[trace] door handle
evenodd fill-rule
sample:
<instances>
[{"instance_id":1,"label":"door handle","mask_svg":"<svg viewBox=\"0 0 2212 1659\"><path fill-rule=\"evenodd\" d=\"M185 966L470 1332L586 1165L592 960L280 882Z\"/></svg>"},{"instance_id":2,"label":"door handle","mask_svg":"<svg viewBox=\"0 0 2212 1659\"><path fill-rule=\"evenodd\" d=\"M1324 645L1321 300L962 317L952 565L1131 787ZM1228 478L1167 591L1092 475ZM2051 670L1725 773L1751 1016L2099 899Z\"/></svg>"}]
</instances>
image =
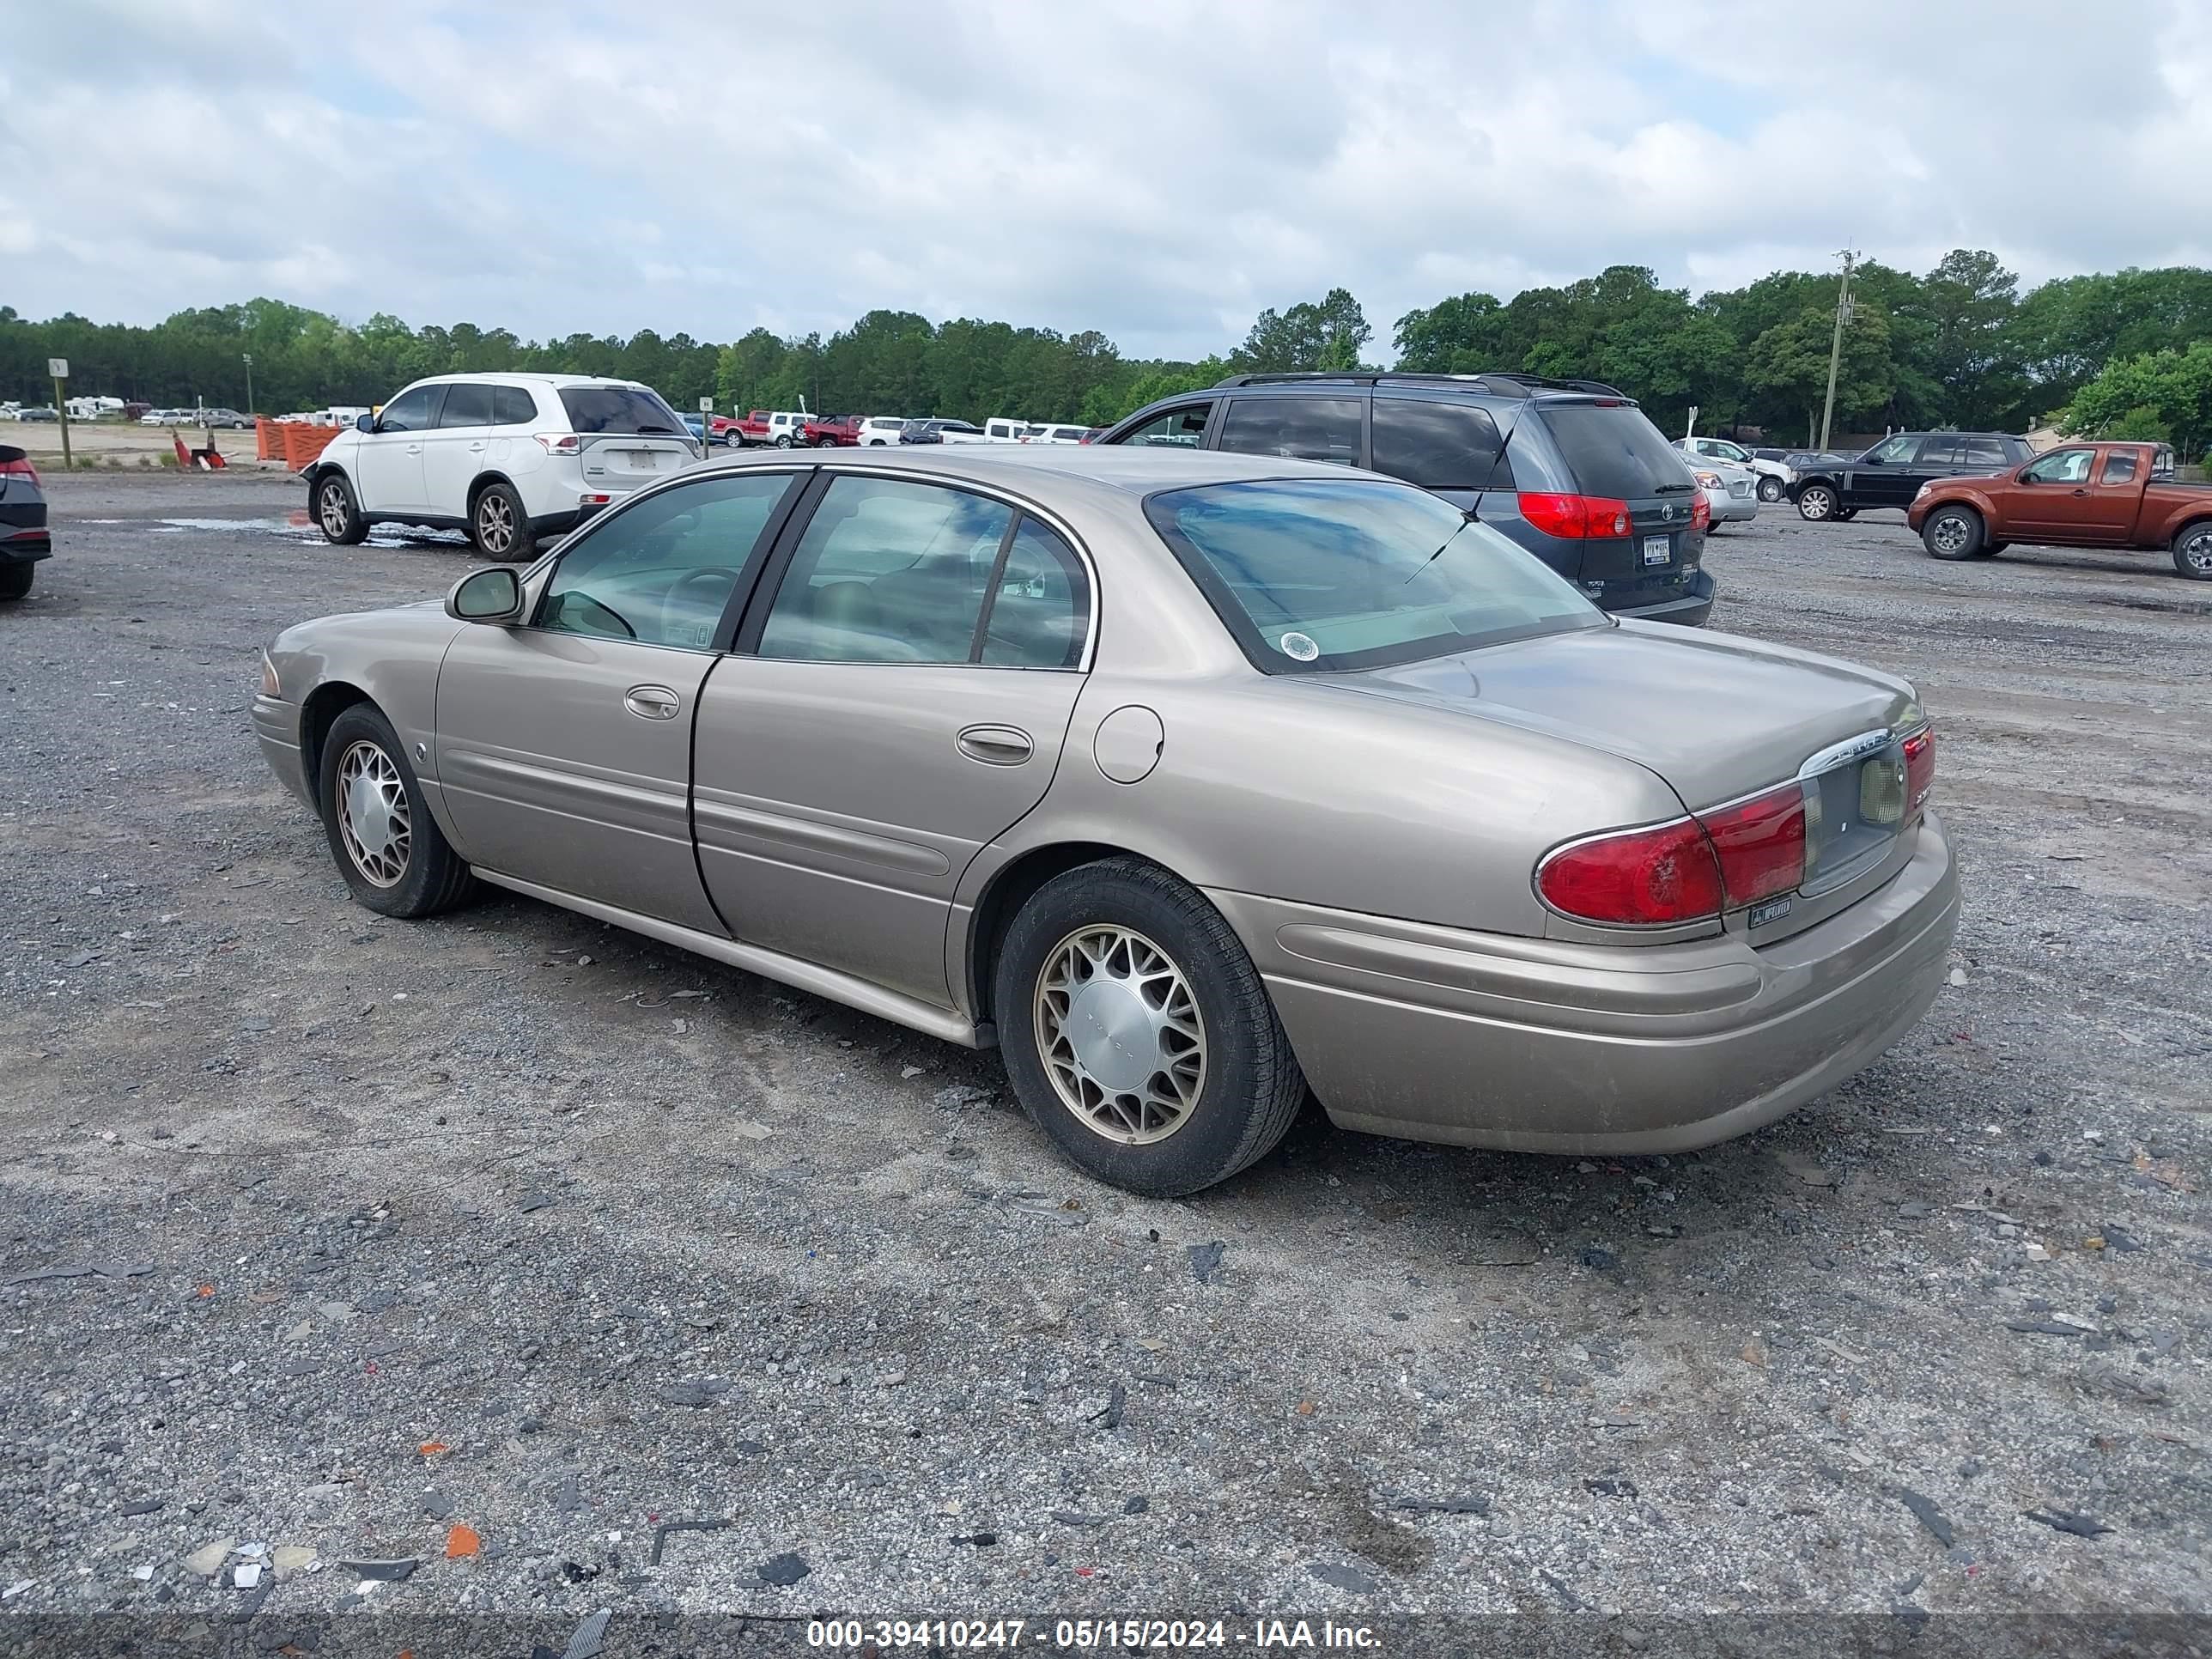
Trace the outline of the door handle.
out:
<instances>
[{"instance_id":1,"label":"door handle","mask_svg":"<svg viewBox=\"0 0 2212 1659\"><path fill-rule=\"evenodd\" d=\"M2076 488L2071 492L2075 497L2086 497L2090 493L2087 488Z\"/></svg>"},{"instance_id":2,"label":"door handle","mask_svg":"<svg viewBox=\"0 0 2212 1659\"><path fill-rule=\"evenodd\" d=\"M623 703L629 712L641 718L663 720L674 719L680 711L681 702L677 693L665 687L647 684L632 687L624 696Z\"/></svg>"},{"instance_id":3,"label":"door handle","mask_svg":"<svg viewBox=\"0 0 2212 1659\"><path fill-rule=\"evenodd\" d=\"M410 442L406 447L404 453L410 454L419 454L422 450L422 445L418 442Z\"/></svg>"},{"instance_id":4,"label":"door handle","mask_svg":"<svg viewBox=\"0 0 2212 1659\"><path fill-rule=\"evenodd\" d=\"M955 746L969 758L990 765L1013 766L1024 763L1033 754L1033 743L1029 735L1019 729L1004 726L986 725L967 727L958 733Z\"/></svg>"},{"instance_id":5,"label":"door handle","mask_svg":"<svg viewBox=\"0 0 2212 1659\"><path fill-rule=\"evenodd\" d=\"M468 449L472 452L482 452L486 447L483 441L473 441L467 445Z\"/></svg>"}]
</instances>

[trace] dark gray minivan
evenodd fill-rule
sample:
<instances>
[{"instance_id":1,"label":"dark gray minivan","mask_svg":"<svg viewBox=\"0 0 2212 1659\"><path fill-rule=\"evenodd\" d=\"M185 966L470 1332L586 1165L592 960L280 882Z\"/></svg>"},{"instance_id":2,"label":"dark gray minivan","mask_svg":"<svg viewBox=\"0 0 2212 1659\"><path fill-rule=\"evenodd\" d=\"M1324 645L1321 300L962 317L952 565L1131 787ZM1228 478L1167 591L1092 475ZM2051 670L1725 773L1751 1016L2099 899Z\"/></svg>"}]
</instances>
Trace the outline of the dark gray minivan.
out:
<instances>
[{"instance_id":1,"label":"dark gray minivan","mask_svg":"<svg viewBox=\"0 0 2212 1659\"><path fill-rule=\"evenodd\" d=\"M1529 550L1611 613L1696 626L1708 619L1717 589L1701 566L1708 513L1688 466L1631 398L1602 383L1514 374L1318 374L1234 375L1211 388L1158 401L1126 418L1092 441L1219 449L1363 466L1417 483L1449 499Z\"/></svg>"}]
</instances>

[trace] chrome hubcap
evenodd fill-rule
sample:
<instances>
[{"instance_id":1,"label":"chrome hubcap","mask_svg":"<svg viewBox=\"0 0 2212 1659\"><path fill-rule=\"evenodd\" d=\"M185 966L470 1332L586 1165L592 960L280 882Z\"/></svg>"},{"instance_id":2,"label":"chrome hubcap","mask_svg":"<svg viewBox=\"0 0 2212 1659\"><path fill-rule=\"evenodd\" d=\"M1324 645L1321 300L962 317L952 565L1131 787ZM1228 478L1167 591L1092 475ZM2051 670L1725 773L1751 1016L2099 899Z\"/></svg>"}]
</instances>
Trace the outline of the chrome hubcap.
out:
<instances>
[{"instance_id":1,"label":"chrome hubcap","mask_svg":"<svg viewBox=\"0 0 2212 1659\"><path fill-rule=\"evenodd\" d=\"M494 494L486 495L480 501L477 510L478 543L483 550L491 554L505 552L512 544L514 532L514 520L512 510L505 497Z\"/></svg>"},{"instance_id":2,"label":"chrome hubcap","mask_svg":"<svg viewBox=\"0 0 2212 1659\"><path fill-rule=\"evenodd\" d=\"M1938 551L1954 553L1963 550L1968 540L1967 527L1964 520L1954 515L1938 519L1931 532L1932 541Z\"/></svg>"},{"instance_id":3,"label":"chrome hubcap","mask_svg":"<svg viewBox=\"0 0 2212 1659\"><path fill-rule=\"evenodd\" d=\"M390 757L375 743L362 740L349 746L339 761L337 802L341 834L351 860L364 878L380 888L394 887L405 874L411 845L411 809L404 782Z\"/></svg>"},{"instance_id":4,"label":"chrome hubcap","mask_svg":"<svg viewBox=\"0 0 2212 1659\"><path fill-rule=\"evenodd\" d=\"M345 494L342 485L333 483L325 487L320 496L320 522L327 535L334 539L344 534L349 524Z\"/></svg>"},{"instance_id":5,"label":"chrome hubcap","mask_svg":"<svg viewBox=\"0 0 2212 1659\"><path fill-rule=\"evenodd\" d=\"M1164 951L1137 932L1109 924L1086 927L1067 935L1048 954L1037 982L1034 1008L1035 1037L1047 1072L1061 1102L1089 1128L1119 1145L1144 1145L1164 1139L1186 1123L1205 1085L1207 1042L1202 1018L1182 969Z\"/></svg>"},{"instance_id":6,"label":"chrome hubcap","mask_svg":"<svg viewBox=\"0 0 2212 1659\"><path fill-rule=\"evenodd\" d=\"M2193 571L2212 573L2212 532L2201 532L2190 538L2183 545L2183 559Z\"/></svg>"},{"instance_id":7,"label":"chrome hubcap","mask_svg":"<svg viewBox=\"0 0 2212 1659\"><path fill-rule=\"evenodd\" d=\"M1806 517L1816 520L1826 518L1832 505L1828 492L1824 489L1816 489L1807 492L1801 497L1801 507Z\"/></svg>"}]
</instances>

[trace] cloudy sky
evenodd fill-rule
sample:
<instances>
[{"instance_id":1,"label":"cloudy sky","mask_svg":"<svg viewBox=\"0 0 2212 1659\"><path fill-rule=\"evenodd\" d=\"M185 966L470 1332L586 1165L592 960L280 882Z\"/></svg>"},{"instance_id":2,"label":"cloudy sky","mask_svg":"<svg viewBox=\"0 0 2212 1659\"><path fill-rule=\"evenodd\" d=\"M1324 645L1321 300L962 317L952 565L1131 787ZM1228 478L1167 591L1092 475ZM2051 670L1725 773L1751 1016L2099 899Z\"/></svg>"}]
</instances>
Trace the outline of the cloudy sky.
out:
<instances>
[{"instance_id":1,"label":"cloudy sky","mask_svg":"<svg viewBox=\"0 0 2212 1659\"><path fill-rule=\"evenodd\" d=\"M1540 0L1474 4L928 0L929 3L429 3L428 0L28 0L0 30L0 301L25 313L152 322L176 309L268 295L340 313L507 325L524 334L832 331L877 306L1107 332L1129 353L1195 356L1235 344L1257 311L1349 286L1384 341L1399 313L1473 287L1502 295L1631 261L1694 290L1736 285L1778 267L1827 268L1843 246L1916 270L1958 245L1992 246L2028 281L2079 270L2212 259L2212 38L2203 0Z\"/></svg>"}]
</instances>

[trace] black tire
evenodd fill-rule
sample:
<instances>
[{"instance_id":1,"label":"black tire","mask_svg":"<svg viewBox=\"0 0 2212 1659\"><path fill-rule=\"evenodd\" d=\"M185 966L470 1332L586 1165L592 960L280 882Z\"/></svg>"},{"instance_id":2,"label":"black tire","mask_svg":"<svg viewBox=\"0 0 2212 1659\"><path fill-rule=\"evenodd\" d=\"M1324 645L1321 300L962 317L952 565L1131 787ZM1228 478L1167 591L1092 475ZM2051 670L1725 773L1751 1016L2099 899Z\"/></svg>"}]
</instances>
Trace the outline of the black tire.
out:
<instances>
[{"instance_id":1,"label":"black tire","mask_svg":"<svg viewBox=\"0 0 2212 1659\"><path fill-rule=\"evenodd\" d=\"M1978 550L1977 556L1984 558L1993 557L2007 550L2010 544L2002 541L1990 541L1984 543Z\"/></svg>"},{"instance_id":2,"label":"black tire","mask_svg":"<svg viewBox=\"0 0 2212 1659\"><path fill-rule=\"evenodd\" d=\"M331 544L355 545L365 540L370 526L359 510L357 500L345 475L334 470L325 472L316 483L313 495L313 516L326 541Z\"/></svg>"},{"instance_id":3,"label":"black tire","mask_svg":"<svg viewBox=\"0 0 2212 1659\"><path fill-rule=\"evenodd\" d=\"M775 446L782 449L787 449L793 447L793 440L788 431L777 435L775 441Z\"/></svg>"},{"instance_id":4,"label":"black tire","mask_svg":"<svg viewBox=\"0 0 2212 1659\"><path fill-rule=\"evenodd\" d=\"M1147 1197L1177 1197L1218 1183L1267 1154L1290 1128L1306 1096L1306 1083L1255 968L1226 921L1199 893L1170 873L1139 859L1118 858L1077 868L1048 882L1024 905L1006 934L995 968L994 1004L1003 1057L1018 1099L1069 1160L1098 1180ZM1204 1057L1195 1097L1172 1127L1149 1141L1113 1139L1064 1097L1046 1061L1037 996L1042 980L1071 941L1094 927L1127 929L1164 955L1181 975L1197 1012Z\"/></svg>"},{"instance_id":5,"label":"black tire","mask_svg":"<svg viewBox=\"0 0 2212 1659\"><path fill-rule=\"evenodd\" d=\"M2200 520L2183 526L2176 534L2170 546L2176 572L2184 578L2197 580L2212 580L2212 520Z\"/></svg>"},{"instance_id":6,"label":"black tire","mask_svg":"<svg viewBox=\"0 0 2212 1659\"><path fill-rule=\"evenodd\" d=\"M495 480L484 485L470 504L470 532L471 542L485 558L501 562L527 563L535 556L535 538L526 510L514 489L504 482Z\"/></svg>"},{"instance_id":7,"label":"black tire","mask_svg":"<svg viewBox=\"0 0 2212 1659\"><path fill-rule=\"evenodd\" d=\"M1757 498L1761 503L1772 504L1783 499L1784 487L1780 479L1770 474L1759 475L1756 489Z\"/></svg>"},{"instance_id":8,"label":"black tire","mask_svg":"<svg viewBox=\"0 0 2212 1659\"><path fill-rule=\"evenodd\" d=\"M1834 515L1834 522L1849 522L1856 518L1859 509L1848 507L1838 511Z\"/></svg>"},{"instance_id":9,"label":"black tire","mask_svg":"<svg viewBox=\"0 0 2212 1659\"><path fill-rule=\"evenodd\" d=\"M1978 556L1986 539L1985 526L1978 512L1962 505L1947 505L1937 508L1924 520L1921 538L1930 557L1947 562L1966 561Z\"/></svg>"},{"instance_id":10,"label":"black tire","mask_svg":"<svg viewBox=\"0 0 2212 1659\"><path fill-rule=\"evenodd\" d=\"M475 892L475 878L445 838L423 803L421 789L402 744L389 722L372 703L349 706L332 723L322 746L318 798L334 860L356 902L379 914L405 919L425 918L455 906ZM404 843L389 835L389 822L361 824L358 835L345 813L340 791L352 789L349 775L357 750L374 750L383 763L368 762L369 793L405 805ZM380 842L369 838L379 830L386 833ZM387 779L380 787L373 781L380 772ZM352 842L358 837L364 850L357 852Z\"/></svg>"},{"instance_id":11,"label":"black tire","mask_svg":"<svg viewBox=\"0 0 2212 1659\"><path fill-rule=\"evenodd\" d=\"M1796 506L1802 519L1810 522L1826 522L1839 517L1839 498L1833 486L1824 482L1817 482L1803 485L1797 496Z\"/></svg>"},{"instance_id":12,"label":"black tire","mask_svg":"<svg viewBox=\"0 0 2212 1659\"><path fill-rule=\"evenodd\" d=\"M34 562L0 562L0 602L21 600L28 595L32 588L36 565Z\"/></svg>"}]
</instances>

